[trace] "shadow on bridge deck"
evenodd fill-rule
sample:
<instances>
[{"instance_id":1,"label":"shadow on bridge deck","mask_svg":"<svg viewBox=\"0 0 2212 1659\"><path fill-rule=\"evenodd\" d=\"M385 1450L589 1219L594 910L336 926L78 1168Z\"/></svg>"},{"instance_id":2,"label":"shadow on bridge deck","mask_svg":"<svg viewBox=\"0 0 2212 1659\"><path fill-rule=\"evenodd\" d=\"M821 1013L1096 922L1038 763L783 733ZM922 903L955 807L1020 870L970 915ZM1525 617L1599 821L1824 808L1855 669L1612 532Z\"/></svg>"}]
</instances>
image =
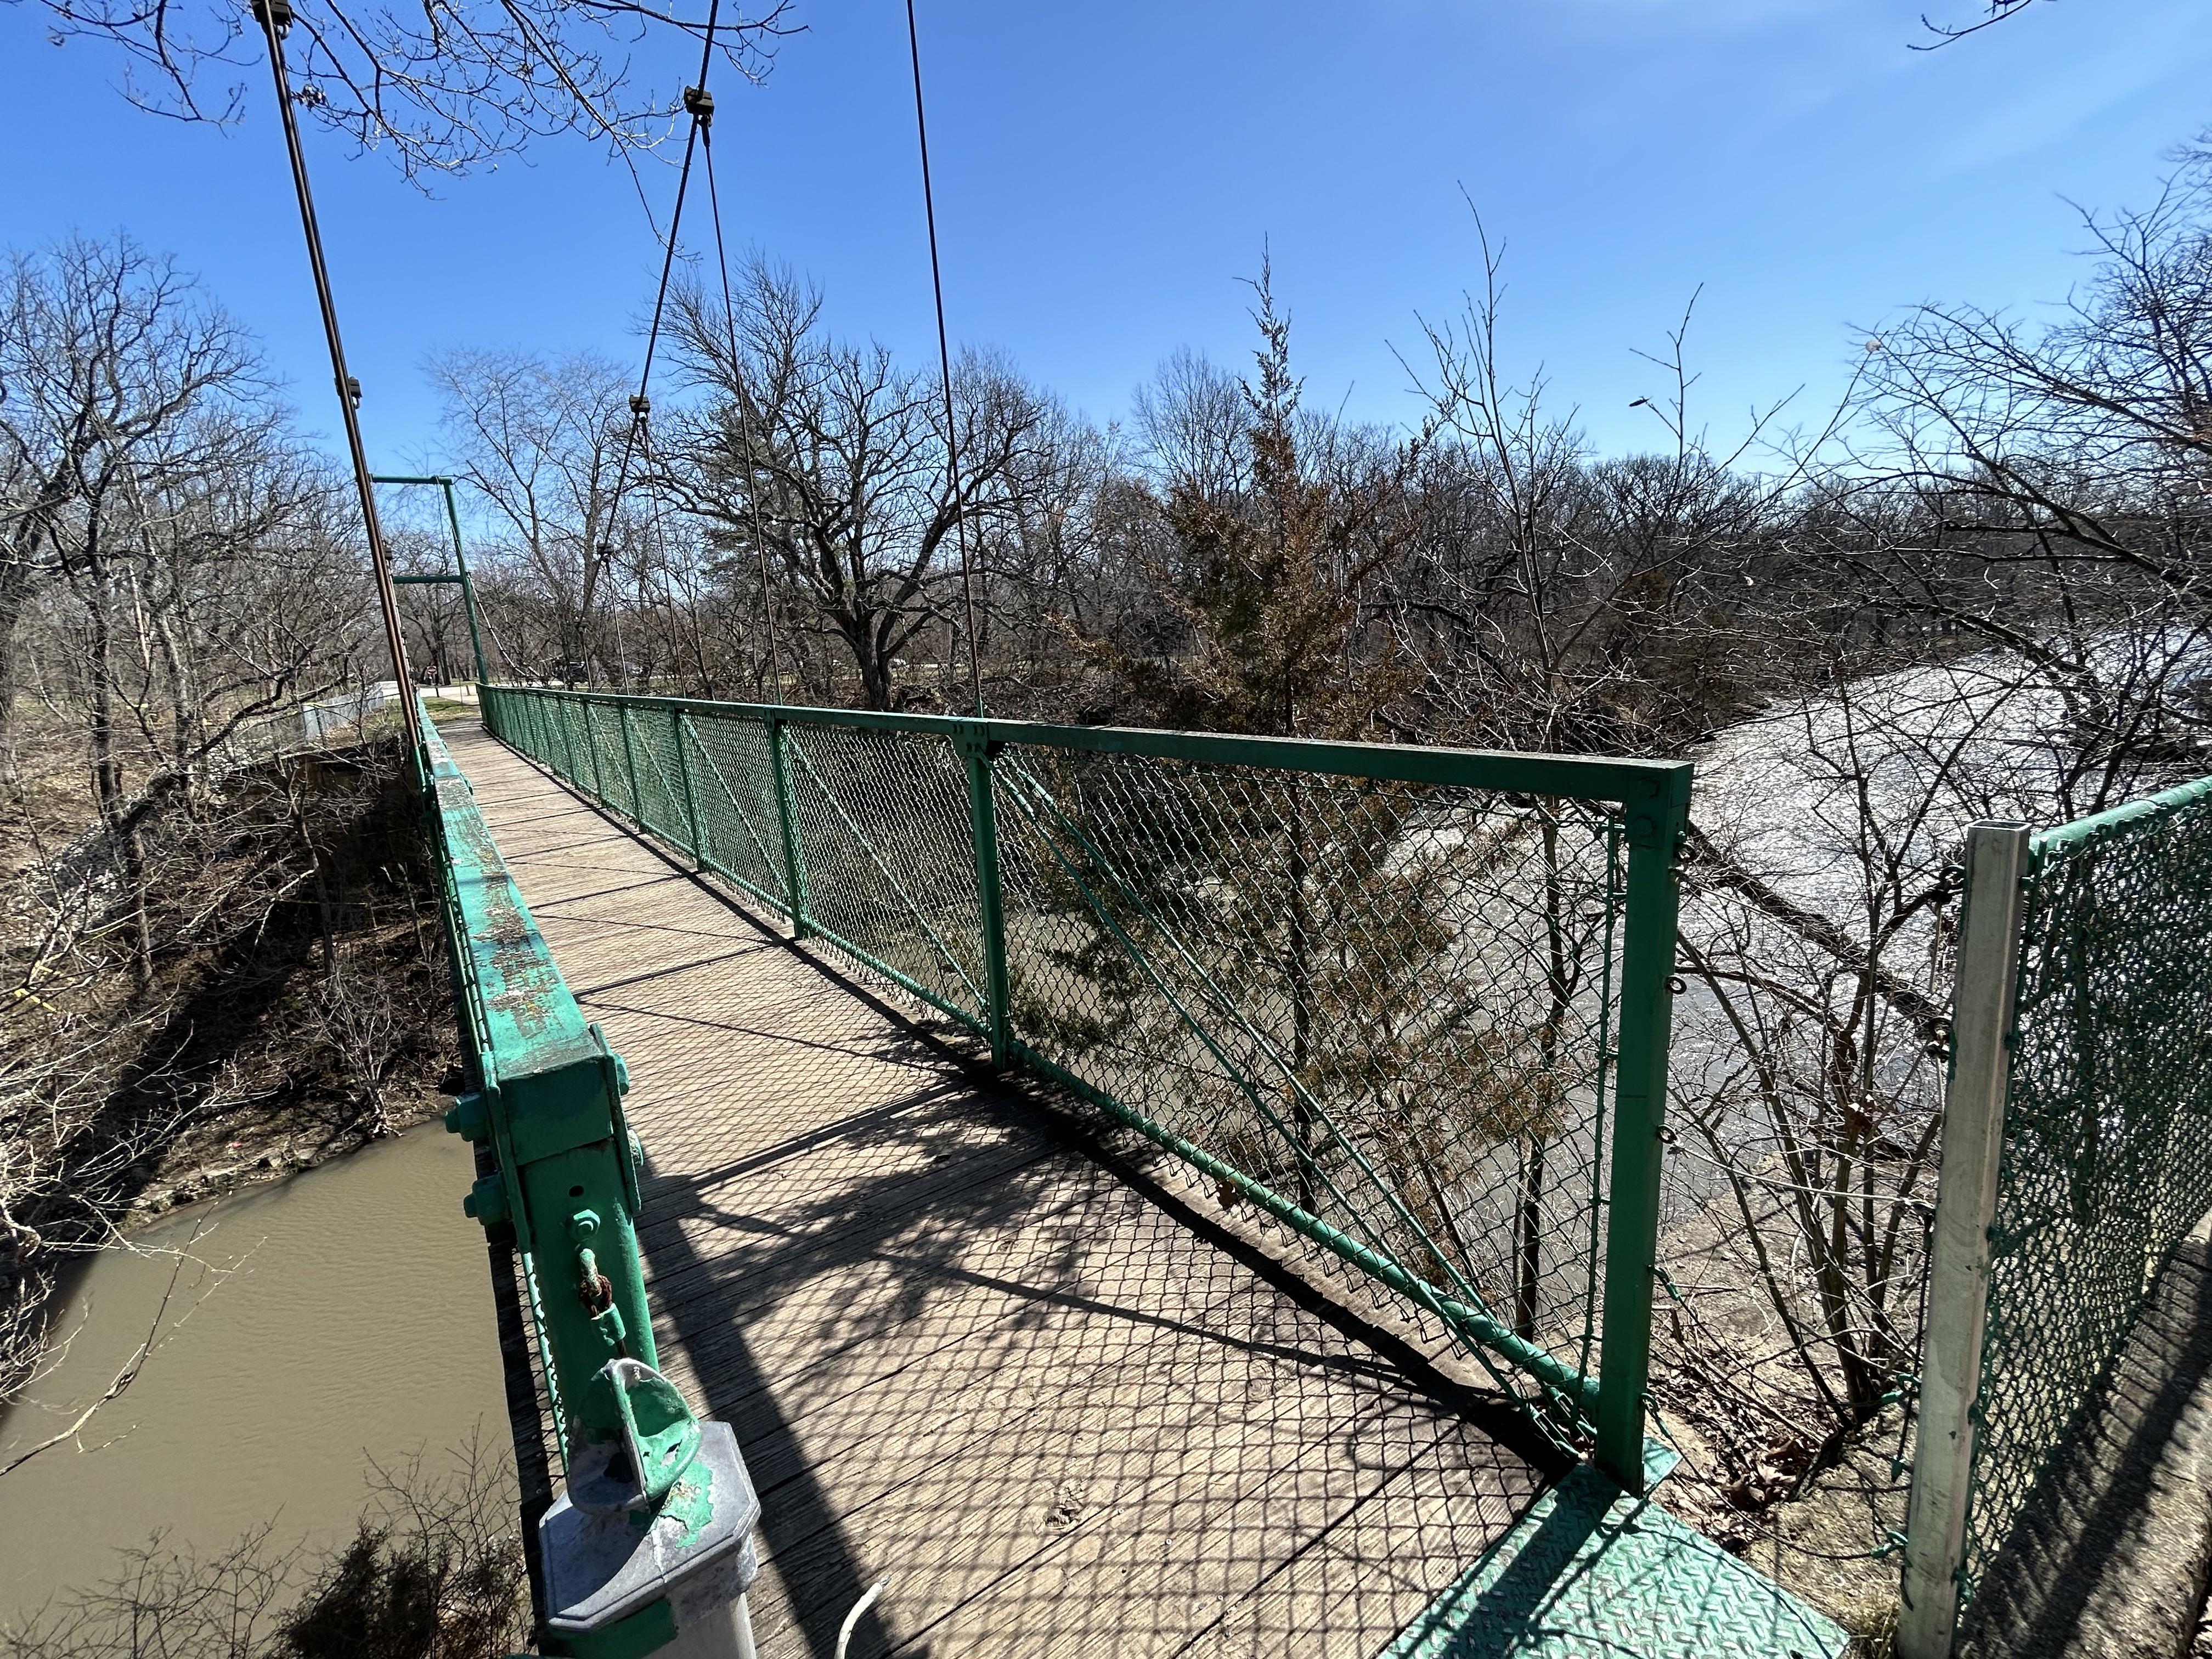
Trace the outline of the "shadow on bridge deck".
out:
<instances>
[{"instance_id":1,"label":"shadow on bridge deck","mask_svg":"<svg viewBox=\"0 0 2212 1659\"><path fill-rule=\"evenodd\" d=\"M1516 1414L1434 1372L1417 1353L1343 1313L1095 1142L1081 1121L989 1084L868 988L806 952L471 725L448 730L453 750L573 990L631 1066L630 1114L648 1153L643 1234L665 1367L698 1403L735 1426L762 1496L766 1563L754 1611L764 1655L829 1658L845 1610L881 1572L893 1582L853 1646L864 1656L1347 1655L1376 1654L1514 1523L1558 1468Z\"/></svg>"}]
</instances>

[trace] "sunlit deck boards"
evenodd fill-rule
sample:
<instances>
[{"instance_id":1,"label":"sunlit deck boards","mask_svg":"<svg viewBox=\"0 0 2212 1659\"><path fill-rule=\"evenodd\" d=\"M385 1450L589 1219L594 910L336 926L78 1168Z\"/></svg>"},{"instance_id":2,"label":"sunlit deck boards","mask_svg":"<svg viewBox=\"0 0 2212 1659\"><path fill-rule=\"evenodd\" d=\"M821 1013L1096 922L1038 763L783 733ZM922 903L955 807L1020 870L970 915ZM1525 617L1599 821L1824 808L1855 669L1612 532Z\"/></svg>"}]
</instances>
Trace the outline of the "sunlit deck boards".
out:
<instances>
[{"instance_id":1,"label":"sunlit deck boards","mask_svg":"<svg viewBox=\"0 0 2212 1659\"><path fill-rule=\"evenodd\" d=\"M894 1576L854 1656L1373 1655L1525 1510L1542 1481L1514 1420L1352 1334L1258 1258L1086 1150L1082 1127L976 1081L891 1012L470 724L446 734L570 987L632 1069L631 1116L648 1152L643 1237L665 1365L703 1408L734 1425L762 1495L765 1569L753 1602L764 1655L829 1658L843 1613L878 1574Z\"/></svg>"}]
</instances>

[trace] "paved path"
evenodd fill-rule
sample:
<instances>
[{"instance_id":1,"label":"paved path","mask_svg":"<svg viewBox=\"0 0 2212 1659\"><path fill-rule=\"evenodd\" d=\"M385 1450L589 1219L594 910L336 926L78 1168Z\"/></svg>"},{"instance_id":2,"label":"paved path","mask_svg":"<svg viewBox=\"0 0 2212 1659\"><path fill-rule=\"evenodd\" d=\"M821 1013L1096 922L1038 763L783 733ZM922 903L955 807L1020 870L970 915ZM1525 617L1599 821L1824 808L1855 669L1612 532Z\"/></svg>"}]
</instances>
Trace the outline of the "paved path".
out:
<instances>
[{"instance_id":1,"label":"paved path","mask_svg":"<svg viewBox=\"0 0 2212 1659\"><path fill-rule=\"evenodd\" d=\"M892 1583L854 1644L853 1656L1373 1656L1528 1509L1543 1480L1519 1420L1427 1370L1418 1356L1370 1333L1092 1142L1084 1124L978 1079L865 988L811 956L468 722L445 733L572 989L631 1068L630 1115L647 1151L643 1237L664 1364L697 1404L735 1426L765 1507L754 1624L769 1659L829 1658L845 1610L880 1573Z\"/></svg>"}]
</instances>

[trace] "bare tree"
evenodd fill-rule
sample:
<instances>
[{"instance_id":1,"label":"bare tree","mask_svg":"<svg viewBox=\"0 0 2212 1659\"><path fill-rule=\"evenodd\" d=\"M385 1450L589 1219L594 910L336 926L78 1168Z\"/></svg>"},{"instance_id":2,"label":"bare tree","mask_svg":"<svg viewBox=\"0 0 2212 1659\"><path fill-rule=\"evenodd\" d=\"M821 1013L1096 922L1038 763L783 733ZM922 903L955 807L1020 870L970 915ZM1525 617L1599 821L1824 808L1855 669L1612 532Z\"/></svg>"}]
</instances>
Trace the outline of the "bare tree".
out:
<instances>
[{"instance_id":1,"label":"bare tree","mask_svg":"<svg viewBox=\"0 0 2212 1659\"><path fill-rule=\"evenodd\" d=\"M547 136L575 132L623 153L653 145L664 135L678 100L635 85L634 54L682 42L693 61L708 33L706 18L683 18L649 0L465 0L422 10L380 0L306 0L291 7L293 76L300 101L319 120L349 137L360 149L386 149L407 173L460 171ZM143 109L179 118L228 124L242 115L246 93L237 77L257 56L260 28L246 6L132 0L43 0L54 41L88 37L111 40L126 53L125 95ZM750 79L765 73L778 40L792 33L787 0L769 0L758 14L719 13L711 45L724 64Z\"/></svg>"},{"instance_id":2,"label":"bare tree","mask_svg":"<svg viewBox=\"0 0 2212 1659\"><path fill-rule=\"evenodd\" d=\"M897 661L926 628L953 617L959 573L956 526L979 538L994 520L1017 521L1039 477L1050 470L1051 404L999 359L964 351L953 374L961 494L951 491L941 394L933 380L899 369L887 347L836 341L821 321L821 295L787 272L756 260L745 270L733 319L696 286L678 292L672 303L678 349L709 402L668 444L666 483L687 510L704 519L733 563L764 559L805 605L799 619L828 632L850 659L865 706L887 709L899 699Z\"/></svg>"},{"instance_id":3,"label":"bare tree","mask_svg":"<svg viewBox=\"0 0 2212 1659\"><path fill-rule=\"evenodd\" d=\"M511 349L455 349L430 358L425 368L444 401L441 420L456 472L483 495L500 529L489 554L518 562L550 611L557 675L572 684L607 659L599 625L610 574L638 533L641 504L624 496L641 469L622 370L605 357L586 351L560 358Z\"/></svg>"},{"instance_id":4,"label":"bare tree","mask_svg":"<svg viewBox=\"0 0 2212 1659\"><path fill-rule=\"evenodd\" d=\"M1957 648L1996 647L2057 702L2058 745L2072 757L2056 798L2069 816L2097 811L2148 779L2197 769L2212 741L2212 166L2188 162L2151 210L2086 217L2095 242L2093 273L2059 322L2041 328L1976 307L1922 307L1872 343L1865 406L1887 442L1869 451L1863 477L1834 492L1849 528L1837 553L1862 587L1898 612L1958 640Z\"/></svg>"}]
</instances>

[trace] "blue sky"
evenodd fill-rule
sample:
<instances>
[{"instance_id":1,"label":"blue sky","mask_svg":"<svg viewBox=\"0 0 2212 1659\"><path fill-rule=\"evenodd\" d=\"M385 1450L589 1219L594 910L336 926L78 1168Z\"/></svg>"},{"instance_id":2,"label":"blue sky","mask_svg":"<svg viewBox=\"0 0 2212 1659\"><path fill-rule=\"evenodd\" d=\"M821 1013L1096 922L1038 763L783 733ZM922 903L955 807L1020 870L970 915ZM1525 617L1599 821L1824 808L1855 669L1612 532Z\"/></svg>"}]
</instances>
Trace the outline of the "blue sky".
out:
<instances>
[{"instance_id":1,"label":"blue sky","mask_svg":"<svg viewBox=\"0 0 2212 1659\"><path fill-rule=\"evenodd\" d=\"M1249 0L1101 6L921 0L950 319L957 339L997 345L1096 419L1115 418L1158 360L1184 343L1241 366L1250 343L1244 279L1268 243L1310 397L1369 419L1406 419L1414 407L1391 349L1418 340L1417 315L1449 313L1478 270L1467 192L1508 249L1509 348L1605 449L1654 444L1664 436L1630 401L1662 381L1634 353L1654 349L1702 283L1690 352L1704 376L1693 415L1723 436L1748 410L1802 386L1806 416L1839 386L1863 331L1903 305L1930 297L2029 307L2062 299L2081 268L2074 209L2147 200L2173 145L2212 119L2212 27L2202 0L2057 0L1943 52L1910 52L1926 5L1972 15L1970 0L1372 0L1364 7ZM658 258L627 175L577 142L418 193L386 162L311 132L311 160L374 462L385 468L435 461L434 406L417 372L423 352L447 342L598 349L634 362ZM336 427L275 123L256 78L244 126L225 134L138 113L112 89L120 63L94 42L48 46L40 0L0 7L0 237L15 245L120 226L179 256L262 336L313 425ZM720 88L717 143L733 234L819 278L836 325L923 359L932 341L901 0L797 0L808 32L787 41L765 86ZM649 81L678 84L690 53L643 66ZM646 185L665 204L676 172L652 161Z\"/></svg>"}]
</instances>

